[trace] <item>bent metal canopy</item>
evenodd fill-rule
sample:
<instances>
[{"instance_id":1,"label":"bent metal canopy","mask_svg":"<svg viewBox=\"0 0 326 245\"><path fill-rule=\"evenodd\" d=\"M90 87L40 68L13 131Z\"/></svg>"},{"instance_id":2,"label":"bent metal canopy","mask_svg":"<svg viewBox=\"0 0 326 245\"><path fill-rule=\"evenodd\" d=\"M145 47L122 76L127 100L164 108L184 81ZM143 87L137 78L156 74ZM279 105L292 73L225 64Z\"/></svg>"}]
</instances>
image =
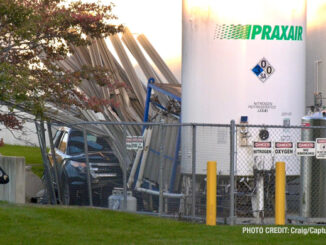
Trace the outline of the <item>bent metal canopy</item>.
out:
<instances>
[{"instance_id":1,"label":"bent metal canopy","mask_svg":"<svg viewBox=\"0 0 326 245\"><path fill-rule=\"evenodd\" d=\"M75 124L87 121L98 121L102 120L116 122L129 121L142 122L144 112L146 93L146 86L148 79L154 78L156 84L164 84L178 85L180 84L168 67L144 35L140 35L135 40L135 36L126 28L124 32L121 36L117 35L111 36L108 40L100 39L94 39L89 47L74 47L75 51L73 55L58 64L65 69L73 71L78 71L84 65L101 66L109 69L116 82L126 84L126 87L112 88L107 86L101 87L91 80L84 80L80 85L78 89L84 93L88 98L93 97L109 99L113 99L119 106L102 106L101 114L91 110L84 110L76 108L65 109L57 108L52 105L47 105L48 111L47 116L51 119L55 121L67 124ZM119 125L111 125L89 124L86 129L94 134L108 137L110 142L114 142L111 146L114 151L121 162L124 162L124 153L126 152L124 138L124 129ZM141 135L141 127L132 126L128 126L127 135ZM164 119L169 120L166 115L162 115L159 110L153 110L150 114L150 118ZM139 72L137 73L130 59L130 53L145 76L146 80L142 80ZM160 104L164 106L169 102L169 98L161 94L156 94ZM128 151L129 157L128 162L131 163L133 158L133 153ZM109 48L114 49L118 59L115 57ZM157 117L153 113L161 115Z\"/></svg>"}]
</instances>

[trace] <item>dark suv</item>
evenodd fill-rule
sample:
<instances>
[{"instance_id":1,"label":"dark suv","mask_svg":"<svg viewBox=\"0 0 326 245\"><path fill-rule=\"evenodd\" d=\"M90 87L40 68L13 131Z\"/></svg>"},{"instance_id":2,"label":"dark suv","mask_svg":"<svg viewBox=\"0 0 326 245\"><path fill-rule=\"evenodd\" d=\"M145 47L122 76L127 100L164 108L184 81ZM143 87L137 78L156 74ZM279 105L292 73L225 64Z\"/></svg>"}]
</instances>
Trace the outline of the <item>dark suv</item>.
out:
<instances>
[{"instance_id":1,"label":"dark suv","mask_svg":"<svg viewBox=\"0 0 326 245\"><path fill-rule=\"evenodd\" d=\"M54 139L54 143L55 153L58 165L58 175L59 183L54 186L61 188L60 189L63 203L67 205L86 205L89 203L87 183L87 168L85 152L83 132L65 127L61 127L56 133ZM111 194L114 187L122 187L122 173L118 159L113 153L111 148L105 138L99 137L89 134L87 134L88 155L90 167L90 171L92 194L92 199L95 206L107 206L107 197ZM49 154L50 164L54 166L53 160L51 154Z\"/></svg>"}]
</instances>

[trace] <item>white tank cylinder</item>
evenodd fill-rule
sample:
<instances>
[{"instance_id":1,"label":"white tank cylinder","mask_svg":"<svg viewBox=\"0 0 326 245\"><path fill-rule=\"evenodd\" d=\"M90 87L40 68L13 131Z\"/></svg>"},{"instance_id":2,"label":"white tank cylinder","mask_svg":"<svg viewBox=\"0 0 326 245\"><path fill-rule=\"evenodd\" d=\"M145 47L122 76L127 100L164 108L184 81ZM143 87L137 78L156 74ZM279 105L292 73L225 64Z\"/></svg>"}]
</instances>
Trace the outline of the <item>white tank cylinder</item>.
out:
<instances>
[{"instance_id":1,"label":"white tank cylinder","mask_svg":"<svg viewBox=\"0 0 326 245\"><path fill-rule=\"evenodd\" d=\"M248 116L249 123L258 124L282 124L284 118L289 119L292 124L299 124L305 111L305 54L306 0L253 0L249 1L237 0L183 0L183 48L182 71L182 122L213 123L228 123L233 119L239 121L241 116Z\"/></svg>"},{"instance_id":2,"label":"white tank cylinder","mask_svg":"<svg viewBox=\"0 0 326 245\"><path fill-rule=\"evenodd\" d=\"M123 212L123 203L124 201L123 188L114 188L111 195L108 198L108 208L112 210L122 210ZM125 211L132 212L136 212L137 210L137 200L136 198L132 196L132 192L131 191L127 191L127 206Z\"/></svg>"},{"instance_id":3,"label":"white tank cylinder","mask_svg":"<svg viewBox=\"0 0 326 245\"><path fill-rule=\"evenodd\" d=\"M301 119L305 112L305 58L306 26L306 0L253 0L249 1L237 0L183 0L183 38L182 71L182 122L187 123L200 123L229 124L231 119L239 123L241 117L247 118L249 124L280 125L285 124L300 125ZM218 160L218 171L222 174L228 174L230 161L230 138L228 128L209 128L197 127L197 153L196 174L206 174L206 160ZM182 133L182 159L181 172L191 174L191 130L184 129ZM239 150L248 155L248 159L238 162L237 175L251 175L254 162L249 141L247 146ZM272 141L295 140L283 135L285 131L281 130L277 137L273 136ZM251 134L250 141L259 140L258 135ZM273 163L269 161L266 165L269 169Z\"/></svg>"}]
</instances>

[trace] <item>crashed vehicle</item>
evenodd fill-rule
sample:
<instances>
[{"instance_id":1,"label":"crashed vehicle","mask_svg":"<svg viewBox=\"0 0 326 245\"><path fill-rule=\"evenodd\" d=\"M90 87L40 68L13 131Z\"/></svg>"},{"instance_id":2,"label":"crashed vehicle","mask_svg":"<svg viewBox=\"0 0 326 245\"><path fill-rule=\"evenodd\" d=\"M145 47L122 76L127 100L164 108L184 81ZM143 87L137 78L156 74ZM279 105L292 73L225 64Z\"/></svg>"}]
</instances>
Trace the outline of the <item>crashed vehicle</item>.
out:
<instances>
[{"instance_id":1,"label":"crashed vehicle","mask_svg":"<svg viewBox=\"0 0 326 245\"><path fill-rule=\"evenodd\" d=\"M55 183L56 190L60 187L62 200L63 204L70 205L89 205L87 177L87 167L83 132L81 131L65 127L62 127L57 131L53 140L57 166L57 170L59 183ZM90 170L90 175L92 194L92 198L94 206L107 206L107 200L109 195L111 195L113 188L122 186L122 171L118 159L114 154L106 139L102 137L98 137L91 134L87 134L88 155ZM53 169L55 165L50 152L48 156Z\"/></svg>"}]
</instances>

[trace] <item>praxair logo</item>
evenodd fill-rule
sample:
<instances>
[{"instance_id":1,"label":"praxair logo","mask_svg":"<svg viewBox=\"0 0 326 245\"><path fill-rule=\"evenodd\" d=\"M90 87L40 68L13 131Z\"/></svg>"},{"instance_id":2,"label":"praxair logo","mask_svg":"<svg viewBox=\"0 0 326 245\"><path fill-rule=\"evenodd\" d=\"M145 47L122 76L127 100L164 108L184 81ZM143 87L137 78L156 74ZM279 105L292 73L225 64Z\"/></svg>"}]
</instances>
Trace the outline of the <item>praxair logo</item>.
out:
<instances>
[{"instance_id":1,"label":"praxair logo","mask_svg":"<svg viewBox=\"0 0 326 245\"><path fill-rule=\"evenodd\" d=\"M229 39L252 40L283 40L302 41L303 30L303 26L276 25L275 26L267 25L227 25L225 24L221 25L217 24L215 32L214 39Z\"/></svg>"}]
</instances>

